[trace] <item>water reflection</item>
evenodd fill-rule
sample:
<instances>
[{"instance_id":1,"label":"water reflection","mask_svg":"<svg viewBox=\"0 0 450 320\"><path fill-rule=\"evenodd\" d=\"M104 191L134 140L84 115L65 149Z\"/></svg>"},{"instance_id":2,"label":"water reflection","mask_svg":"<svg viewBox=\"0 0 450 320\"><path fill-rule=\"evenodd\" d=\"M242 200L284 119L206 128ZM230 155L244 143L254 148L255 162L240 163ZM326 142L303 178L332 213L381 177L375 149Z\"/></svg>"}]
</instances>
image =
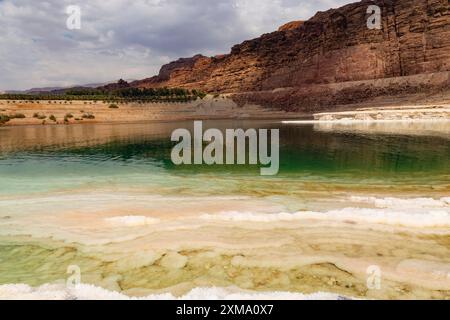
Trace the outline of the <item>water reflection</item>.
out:
<instances>
[{"instance_id":1,"label":"water reflection","mask_svg":"<svg viewBox=\"0 0 450 320\"><path fill-rule=\"evenodd\" d=\"M426 173L436 172L442 174L449 174L450 141L446 135L447 125L442 128L433 125L429 131L440 132L439 136L408 134L419 127L405 128L401 127L394 128L391 124L371 126L361 124L348 127L321 125L283 125L278 122L256 121L205 121L204 129L214 127L224 130L228 128L280 128L280 174L306 173L307 172L325 174L354 173L361 176L377 174ZM37 161L53 162L59 166L81 164L94 166L105 165L156 166L180 172L258 172L251 166L174 166L170 159L170 150L174 144L170 140L171 132L177 128L185 128L192 129L193 122L98 125L42 126L16 127L0 128L0 165L14 165L22 162ZM420 124L421 132L428 132L424 124Z\"/></svg>"}]
</instances>

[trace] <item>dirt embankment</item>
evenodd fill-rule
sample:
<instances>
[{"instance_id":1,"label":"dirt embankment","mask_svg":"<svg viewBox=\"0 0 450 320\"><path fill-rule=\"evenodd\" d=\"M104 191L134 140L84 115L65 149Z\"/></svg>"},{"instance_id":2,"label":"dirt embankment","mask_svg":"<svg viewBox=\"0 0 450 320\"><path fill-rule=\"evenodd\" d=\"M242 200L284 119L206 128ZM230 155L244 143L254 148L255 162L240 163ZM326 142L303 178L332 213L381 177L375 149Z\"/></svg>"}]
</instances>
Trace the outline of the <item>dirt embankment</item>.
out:
<instances>
[{"instance_id":1,"label":"dirt embankment","mask_svg":"<svg viewBox=\"0 0 450 320\"><path fill-rule=\"evenodd\" d=\"M12 118L2 125L43 125L66 124L99 123L114 123L129 122L195 120L210 119L280 119L298 117L299 113L291 113L283 111L272 110L256 105L239 106L225 96L214 97L209 96L201 100L189 103L115 103L116 107L108 103L89 101L33 101L0 101L0 115L5 115Z\"/></svg>"}]
</instances>

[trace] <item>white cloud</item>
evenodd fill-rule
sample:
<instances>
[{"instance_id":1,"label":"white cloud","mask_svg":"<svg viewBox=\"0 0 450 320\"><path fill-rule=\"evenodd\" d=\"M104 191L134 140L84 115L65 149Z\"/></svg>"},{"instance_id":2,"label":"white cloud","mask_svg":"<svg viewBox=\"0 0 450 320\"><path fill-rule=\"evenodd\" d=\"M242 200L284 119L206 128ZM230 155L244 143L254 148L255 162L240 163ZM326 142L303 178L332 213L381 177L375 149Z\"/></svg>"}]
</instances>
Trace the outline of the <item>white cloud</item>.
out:
<instances>
[{"instance_id":1,"label":"white cloud","mask_svg":"<svg viewBox=\"0 0 450 320\"><path fill-rule=\"evenodd\" d=\"M41 86L57 86L109 81L123 77L139 79L156 74L162 64L182 56L190 56L197 53L210 55L228 52L232 45L277 29L281 25L292 20L307 19L317 11L339 6L352 1L348 0L130 0L50 0L44 1L22 0L0 0L0 90L19 89ZM67 15L64 11L68 5L77 5L81 7L82 30L67 30L66 25Z\"/></svg>"}]
</instances>

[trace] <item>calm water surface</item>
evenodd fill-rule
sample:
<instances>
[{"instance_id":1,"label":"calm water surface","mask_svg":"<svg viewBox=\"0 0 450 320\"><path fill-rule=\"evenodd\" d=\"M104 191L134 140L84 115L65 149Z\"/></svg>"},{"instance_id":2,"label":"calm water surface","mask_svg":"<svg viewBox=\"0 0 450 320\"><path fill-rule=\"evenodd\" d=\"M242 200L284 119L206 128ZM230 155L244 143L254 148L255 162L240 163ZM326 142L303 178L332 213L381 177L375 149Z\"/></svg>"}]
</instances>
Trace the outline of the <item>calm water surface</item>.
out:
<instances>
[{"instance_id":1,"label":"calm water surface","mask_svg":"<svg viewBox=\"0 0 450 320\"><path fill-rule=\"evenodd\" d=\"M380 184L436 186L448 184L450 171L450 136L420 136L384 133L378 134L356 132L328 132L315 129L313 125L283 125L278 122L234 121L207 121L204 127L224 128L280 128L280 172L276 177L259 177L259 166L174 166L170 159L170 151L174 144L170 140L171 131L177 128L192 128L192 122L171 123L108 125L89 125L46 127L42 126L30 127L0 128L0 196L11 194L63 190L74 188L110 186L137 186L184 187L192 192L231 193L228 182L245 183L249 179L264 182L297 179L301 181L319 183L325 181L336 184L363 184L376 186ZM213 178L217 181L215 190L205 190L203 178ZM221 189L220 182L226 183Z\"/></svg>"}]
</instances>

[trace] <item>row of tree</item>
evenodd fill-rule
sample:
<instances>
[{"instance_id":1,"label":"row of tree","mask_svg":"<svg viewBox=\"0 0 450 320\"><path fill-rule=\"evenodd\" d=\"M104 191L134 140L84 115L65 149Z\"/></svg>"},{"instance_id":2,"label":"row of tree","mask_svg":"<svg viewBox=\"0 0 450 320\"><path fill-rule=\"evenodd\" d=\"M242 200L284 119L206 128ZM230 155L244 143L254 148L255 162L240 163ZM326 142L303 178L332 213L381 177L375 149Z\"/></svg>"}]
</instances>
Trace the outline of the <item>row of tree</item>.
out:
<instances>
[{"instance_id":1,"label":"row of tree","mask_svg":"<svg viewBox=\"0 0 450 320\"><path fill-rule=\"evenodd\" d=\"M207 95L200 90L189 90L181 88L124 88L113 90L108 90L100 88L75 88L73 89L69 89L62 92L54 93L47 92L31 94L19 94L15 93L3 94L0 95L0 100L24 100L28 101L45 100L64 100L68 101L75 100L112 101L144 101L167 102L177 101L178 102L187 102L195 100L198 98L202 99Z\"/></svg>"}]
</instances>

